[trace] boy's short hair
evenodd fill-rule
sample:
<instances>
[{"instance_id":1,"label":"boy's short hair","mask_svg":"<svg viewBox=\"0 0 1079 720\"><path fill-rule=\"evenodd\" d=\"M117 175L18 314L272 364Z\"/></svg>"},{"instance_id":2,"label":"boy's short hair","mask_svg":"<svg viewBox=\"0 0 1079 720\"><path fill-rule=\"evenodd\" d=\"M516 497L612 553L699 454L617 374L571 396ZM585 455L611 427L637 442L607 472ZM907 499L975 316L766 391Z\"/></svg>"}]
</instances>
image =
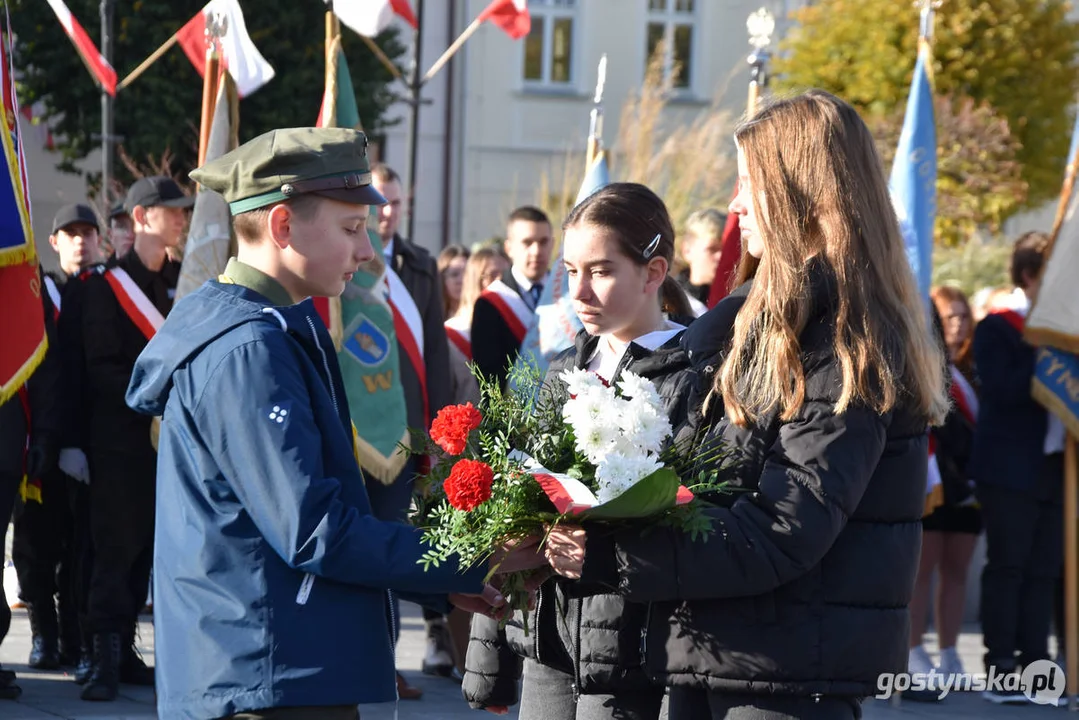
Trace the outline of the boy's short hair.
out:
<instances>
[{"instance_id":1,"label":"boy's short hair","mask_svg":"<svg viewBox=\"0 0 1079 720\"><path fill-rule=\"evenodd\" d=\"M721 237L727 218L724 214L713 208L695 211L686 219L685 230L698 238L716 238Z\"/></svg>"},{"instance_id":2,"label":"boy's short hair","mask_svg":"<svg viewBox=\"0 0 1079 720\"><path fill-rule=\"evenodd\" d=\"M304 194L289 200L262 207L234 216L233 221L233 227L238 238L251 242L262 239L267 218L274 207L285 203L300 220L309 221L316 216L322 197L312 194Z\"/></svg>"},{"instance_id":3,"label":"boy's short hair","mask_svg":"<svg viewBox=\"0 0 1079 720\"><path fill-rule=\"evenodd\" d=\"M1027 283L1026 276L1032 276L1036 278L1040 273L1044 263L1050 240L1046 233L1035 231L1022 234L1016 241L1014 245L1010 265L1010 276L1013 283L1016 287L1025 288Z\"/></svg>"},{"instance_id":4,"label":"boy's short hair","mask_svg":"<svg viewBox=\"0 0 1079 720\"><path fill-rule=\"evenodd\" d=\"M396 182L403 184L399 174L392 168L384 163L379 162L372 165L371 172L374 179L381 183L386 184L392 182Z\"/></svg>"},{"instance_id":5,"label":"boy's short hair","mask_svg":"<svg viewBox=\"0 0 1079 720\"><path fill-rule=\"evenodd\" d=\"M521 221L551 224L549 219L545 212L534 206L522 206L514 210L509 216L506 224L509 225L516 221Z\"/></svg>"}]
</instances>

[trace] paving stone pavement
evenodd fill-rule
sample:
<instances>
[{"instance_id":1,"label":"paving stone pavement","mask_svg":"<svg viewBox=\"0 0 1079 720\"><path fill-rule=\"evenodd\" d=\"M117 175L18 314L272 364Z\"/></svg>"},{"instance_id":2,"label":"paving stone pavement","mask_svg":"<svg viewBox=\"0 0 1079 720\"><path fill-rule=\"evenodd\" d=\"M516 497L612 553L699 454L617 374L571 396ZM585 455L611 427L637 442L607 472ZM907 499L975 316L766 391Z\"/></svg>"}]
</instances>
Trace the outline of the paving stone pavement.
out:
<instances>
[{"instance_id":1,"label":"paving stone pavement","mask_svg":"<svg viewBox=\"0 0 1079 720\"><path fill-rule=\"evenodd\" d=\"M78 698L79 689L64 672L32 672L24 666L30 645L30 631L25 612L17 609L10 633L0 648L0 664L17 672L24 693L18 702L0 701L0 720L148 720L156 718L151 689L123 686L118 702L97 704L83 702ZM418 608L404 602L398 665L410 682L426 691L419 701L402 701L397 708L397 720L454 720L489 717L484 712L470 710L461 698L459 685L450 680L425 676L420 671L424 646L423 622ZM870 720L915 720L919 718L954 718L959 719L990 718L1044 719L1053 715L1064 716L1065 710L1042 706L1006 707L992 705L973 693L955 693L939 703L927 704L904 700L897 706L885 701L869 700L863 705L864 717ZM981 636L974 632L963 633L960 643L960 653L968 671L981 672ZM394 704L360 706L362 720L394 720ZM153 631L148 617L140 625L139 647L149 662L153 654ZM517 720L517 711L513 709L506 719ZM931 637L927 647L934 649Z\"/></svg>"}]
</instances>

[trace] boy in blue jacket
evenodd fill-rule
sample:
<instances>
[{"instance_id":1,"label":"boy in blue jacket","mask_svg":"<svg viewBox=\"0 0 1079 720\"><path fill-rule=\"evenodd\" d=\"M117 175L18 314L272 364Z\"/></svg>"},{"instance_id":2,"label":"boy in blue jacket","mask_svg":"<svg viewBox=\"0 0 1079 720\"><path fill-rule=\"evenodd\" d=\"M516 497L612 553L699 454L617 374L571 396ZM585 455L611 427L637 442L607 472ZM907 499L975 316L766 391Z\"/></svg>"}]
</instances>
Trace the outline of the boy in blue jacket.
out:
<instances>
[{"instance_id":1,"label":"boy in blue jacket","mask_svg":"<svg viewBox=\"0 0 1079 720\"><path fill-rule=\"evenodd\" d=\"M494 612L505 600L484 582L486 567L460 573L452 562L425 572L417 562L424 550L418 529L374 519L352 447L350 418L334 347L308 296L336 296L373 253L365 228L370 205L385 202L370 185L365 136L354 130L301 128L268 132L190 174L194 181L225 196L234 219L239 251L217 283L212 281L179 302L137 361L126 399L133 409L162 417L159 445L154 587L158 714L162 717L204 719L234 716L288 718L357 718L356 704L394 700L395 681L388 593L391 589L445 613L449 608L445 595L469 611Z\"/></svg>"}]
</instances>

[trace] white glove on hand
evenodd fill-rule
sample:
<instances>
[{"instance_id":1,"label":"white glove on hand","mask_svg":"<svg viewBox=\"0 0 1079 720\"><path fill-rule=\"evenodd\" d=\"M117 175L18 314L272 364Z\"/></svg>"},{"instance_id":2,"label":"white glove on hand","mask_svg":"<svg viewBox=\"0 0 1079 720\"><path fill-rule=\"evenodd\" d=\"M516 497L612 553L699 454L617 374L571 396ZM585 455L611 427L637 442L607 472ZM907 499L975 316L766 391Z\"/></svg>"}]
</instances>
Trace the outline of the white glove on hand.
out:
<instances>
[{"instance_id":1,"label":"white glove on hand","mask_svg":"<svg viewBox=\"0 0 1079 720\"><path fill-rule=\"evenodd\" d=\"M75 448L63 448L60 452L58 460L58 465L59 469L69 476L80 482L88 485L90 482L90 476L87 458L82 450Z\"/></svg>"}]
</instances>

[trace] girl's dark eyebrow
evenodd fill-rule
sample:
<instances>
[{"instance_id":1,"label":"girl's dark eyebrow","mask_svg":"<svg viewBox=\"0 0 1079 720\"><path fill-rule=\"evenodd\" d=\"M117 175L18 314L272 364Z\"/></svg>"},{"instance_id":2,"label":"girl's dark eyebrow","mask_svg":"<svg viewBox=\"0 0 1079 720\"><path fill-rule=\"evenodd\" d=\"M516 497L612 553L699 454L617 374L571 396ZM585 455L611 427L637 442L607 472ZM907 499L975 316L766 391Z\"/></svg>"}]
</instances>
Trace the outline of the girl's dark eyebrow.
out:
<instances>
[{"instance_id":1,"label":"girl's dark eyebrow","mask_svg":"<svg viewBox=\"0 0 1079 720\"><path fill-rule=\"evenodd\" d=\"M602 265L608 265L613 264L613 260L604 259L592 262L588 262L581 264L585 267L597 266ZM571 264L567 261L563 260L563 264Z\"/></svg>"}]
</instances>

